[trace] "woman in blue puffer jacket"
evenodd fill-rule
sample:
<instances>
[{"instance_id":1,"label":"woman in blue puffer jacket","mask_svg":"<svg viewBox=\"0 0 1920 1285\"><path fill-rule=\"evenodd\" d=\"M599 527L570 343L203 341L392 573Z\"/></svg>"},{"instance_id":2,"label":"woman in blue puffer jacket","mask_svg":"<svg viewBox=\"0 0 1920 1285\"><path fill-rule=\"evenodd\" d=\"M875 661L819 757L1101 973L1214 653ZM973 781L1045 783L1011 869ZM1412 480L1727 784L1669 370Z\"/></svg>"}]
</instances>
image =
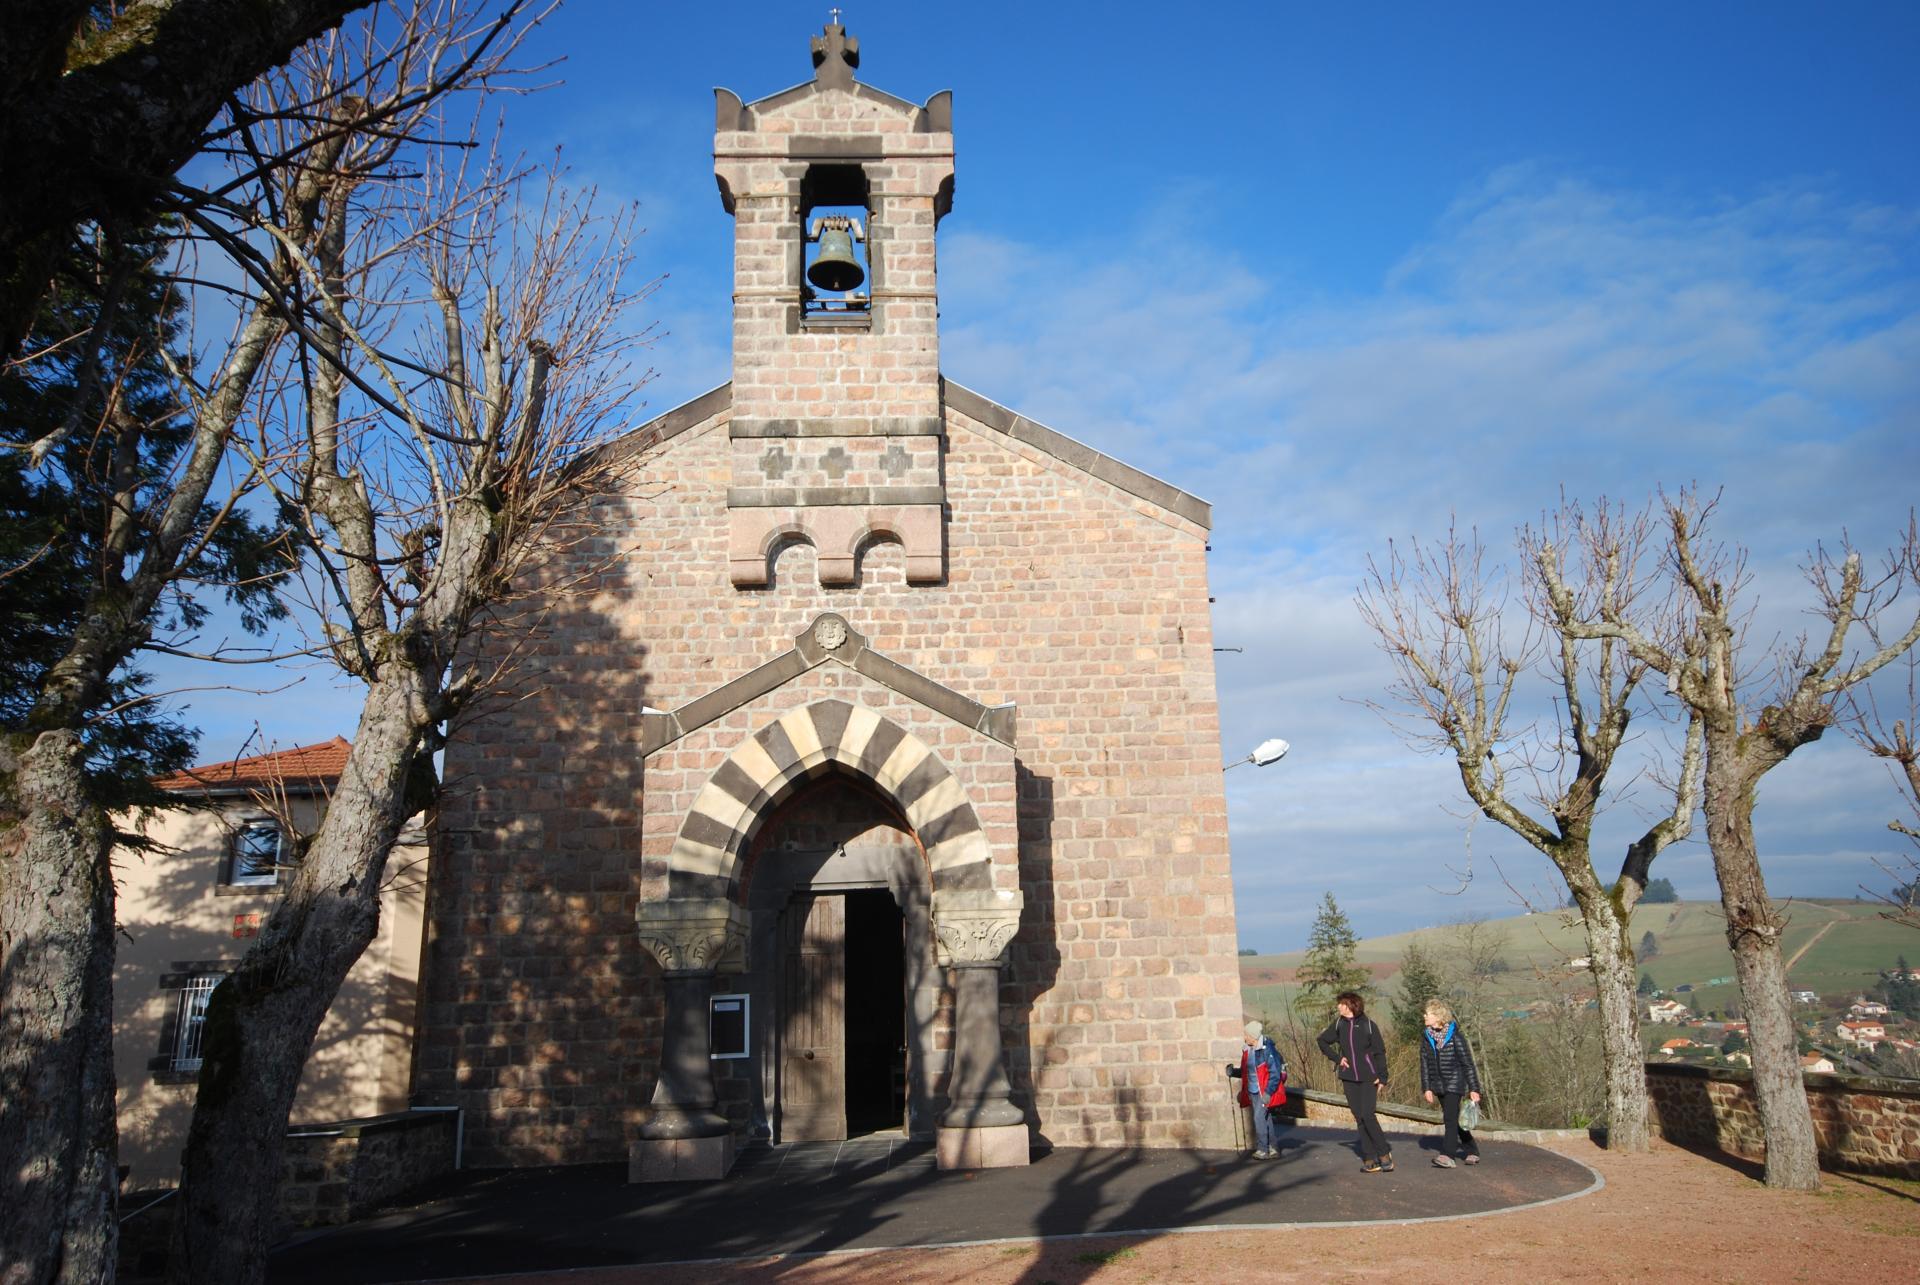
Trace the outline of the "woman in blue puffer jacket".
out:
<instances>
[{"instance_id":1,"label":"woman in blue puffer jacket","mask_svg":"<svg viewBox=\"0 0 1920 1285\"><path fill-rule=\"evenodd\" d=\"M1478 1165L1480 1157L1472 1133L1459 1125L1463 1099L1477 1104L1481 1099L1480 1084L1471 1051L1447 1003L1431 999L1424 1009L1425 1029L1421 1043L1421 1072L1423 1095L1428 1104L1438 1101L1442 1107L1444 1128L1441 1153L1432 1160L1435 1167L1455 1168L1457 1156L1468 1165Z\"/></svg>"}]
</instances>

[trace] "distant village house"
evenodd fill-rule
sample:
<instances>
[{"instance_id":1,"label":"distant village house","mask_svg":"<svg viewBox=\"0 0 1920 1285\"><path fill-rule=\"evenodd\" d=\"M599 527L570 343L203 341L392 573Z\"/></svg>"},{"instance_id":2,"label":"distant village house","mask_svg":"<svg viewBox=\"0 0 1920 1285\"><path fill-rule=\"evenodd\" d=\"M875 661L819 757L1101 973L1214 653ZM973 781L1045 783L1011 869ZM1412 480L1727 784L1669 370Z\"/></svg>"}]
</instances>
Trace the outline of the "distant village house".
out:
<instances>
[{"instance_id":1,"label":"distant village house","mask_svg":"<svg viewBox=\"0 0 1920 1285\"><path fill-rule=\"evenodd\" d=\"M1663 999L1654 1001L1648 1005L1648 1014L1651 1021L1662 1023L1676 1023L1684 1021L1691 1015L1691 1010L1676 1001Z\"/></svg>"}]
</instances>

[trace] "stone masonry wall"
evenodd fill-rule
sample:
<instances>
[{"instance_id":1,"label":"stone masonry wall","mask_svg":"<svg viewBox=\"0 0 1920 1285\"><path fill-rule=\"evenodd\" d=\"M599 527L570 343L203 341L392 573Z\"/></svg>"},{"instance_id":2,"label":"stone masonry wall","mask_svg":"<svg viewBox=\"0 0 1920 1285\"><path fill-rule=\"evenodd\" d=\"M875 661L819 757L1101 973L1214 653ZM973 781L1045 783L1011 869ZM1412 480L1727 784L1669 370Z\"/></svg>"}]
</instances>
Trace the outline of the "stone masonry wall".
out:
<instances>
[{"instance_id":1,"label":"stone masonry wall","mask_svg":"<svg viewBox=\"0 0 1920 1285\"><path fill-rule=\"evenodd\" d=\"M1920 1179L1920 1083L1816 1074L1804 1077L1822 1166L1830 1170ZM1765 1142L1749 1072L1730 1069L1651 1063L1646 1066L1649 1094L1662 1136L1675 1143L1712 1147L1752 1160L1764 1160Z\"/></svg>"},{"instance_id":2,"label":"stone masonry wall","mask_svg":"<svg viewBox=\"0 0 1920 1285\"><path fill-rule=\"evenodd\" d=\"M821 588L807 546L784 552L766 589L735 590L726 577L728 442L724 412L651 451L624 494L596 500L588 532L559 532L556 575L587 586L557 600L521 659L522 697L459 737L448 752L447 856L436 892L419 1078L420 1101L466 1105L472 1164L606 1160L622 1155L650 1096L659 1038L658 976L633 941L644 857L671 834L641 834L643 789L696 790L702 766L682 742L643 765L636 750L642 706L672 710L780 654L822 611L840 612L879 652L985 704L1018 703L1012 799L982 778L965 782L996 844L1015 853L1027 907L1002 993L1010 1069L1041 1135L1058 1144L1226 1145L1233 1131L1218 1065L1237 1055L1240 1009L1203 528L947 409L948 575L942 584L907 586L897 545L870 546L853 587ZM968 752L914 726L966 778ZM753 725L805 697L775 693ZM745 724L701 747L717 757L744 733Z\"/></svg>"},{"instance_id":3,"label":"stone masonry wall","mask_svg":"<svg viewBox=\"0 0 1920 1285\"><path fill-rule=\"evenodd\" d=\"M295 1228L343 1224L396 1197L454 1169L459 1122L454 1112L402 1113L323 1126L295 1127L285 1141L277 1236Z\"/></svg>"}]
</instances>

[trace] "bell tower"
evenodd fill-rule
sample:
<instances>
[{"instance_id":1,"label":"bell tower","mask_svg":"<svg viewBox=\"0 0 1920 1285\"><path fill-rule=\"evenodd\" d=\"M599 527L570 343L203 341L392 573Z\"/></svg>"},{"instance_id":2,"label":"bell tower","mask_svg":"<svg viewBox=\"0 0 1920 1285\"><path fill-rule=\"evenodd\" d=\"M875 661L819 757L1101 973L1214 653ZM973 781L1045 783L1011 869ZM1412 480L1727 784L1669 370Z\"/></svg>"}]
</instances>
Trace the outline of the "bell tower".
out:
<instances>
[{"instance_id":1,"label":"bell tower","mask_svg":"<svg viewBox=\"0 0 1920 1285\"><path fill-rule=\"evenodd\" d=\"M813 80L747 104L725 88L716 91L715 170L723 205L735 218L729 568L734 587L764 587L777 550L798 539L814 544L822 585L853 585L862 548L879 539L903 545L909 583L936 583L945 577L941 383L939 371L935 230L952 202L951 94L943 91L918 106L856 81L860 49L837 16L812 43Z\"/></svg>"}]
</instances>

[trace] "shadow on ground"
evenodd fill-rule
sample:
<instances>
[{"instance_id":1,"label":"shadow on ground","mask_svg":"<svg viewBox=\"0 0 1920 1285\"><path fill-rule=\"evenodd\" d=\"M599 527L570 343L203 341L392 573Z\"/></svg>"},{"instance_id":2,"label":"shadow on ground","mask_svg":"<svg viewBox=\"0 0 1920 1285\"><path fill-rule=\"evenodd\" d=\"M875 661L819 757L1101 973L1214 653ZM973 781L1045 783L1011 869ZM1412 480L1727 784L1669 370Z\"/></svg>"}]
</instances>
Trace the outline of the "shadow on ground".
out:
<instances>
[{"instance_id":1,"label":"shadow on ground","mask_svg":"<svg viewBox=\"0 0 1920 1285\"><path fill-rule=\"evenodd\" d=\"M623 1165L462 1172L415 1199L347 1227L312 1233L279 1248L268 1277L276 1285L361 1285L460 1276L1079 1235L1106 1235L1184 1228L1406 1220L1488 1213L1582 1193L1598 1185L1593 1171L1568 1158L1520 1144L1489 1143L1477 1169L1435 1170L1417 1138L1397 1139L1398 1172L1376 1176L1360 1172L1348 1132L1298 1126L1287 1130L1280 1159L1260 1163L1224 1152L1063 1149L1037 1156L1027 1169L939 1172L927 1144L884 1139L802 1144L750 1151L722 1183L628 1186Z\"/></svg>"}]
</instances>

